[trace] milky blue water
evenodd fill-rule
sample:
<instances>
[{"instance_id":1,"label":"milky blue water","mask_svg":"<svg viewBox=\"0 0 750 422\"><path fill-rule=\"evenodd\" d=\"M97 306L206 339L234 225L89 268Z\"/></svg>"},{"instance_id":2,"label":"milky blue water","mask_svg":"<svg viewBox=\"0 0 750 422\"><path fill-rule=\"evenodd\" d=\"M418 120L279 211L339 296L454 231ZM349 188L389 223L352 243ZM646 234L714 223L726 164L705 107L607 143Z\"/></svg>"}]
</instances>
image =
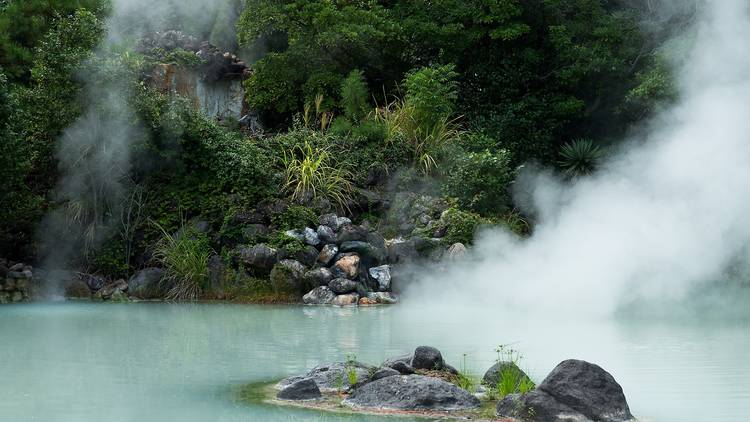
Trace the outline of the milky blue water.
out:
<instances>
[{"instance_id":1,"label":"milky blue water","mask_svg":"<svg viewBox=\"0 0 750 422\"><path fill-rule=\"evenodd\" d=\"M468 368L479 374L492 364L497 344L510 343L524 354L523 367L539 382L559 361L572 357L590 360L608 369L623 386L633 412L643 420L664 421L750 421L750 328L741 320L698 322L614 319L594 322L567 321L479 312L470 318L456 318L450 308L439 314L414 307L351 309L200 304L179 305L150 303L117 305L60 303L0 306L0 421L112 421L181 421L391 421L395 418L354 417L236 402L232 387L247 383L272 380L304 371L323 361L342 360L353 353L361 361L376 363L425 343L439 347L449 362L460 367L465 353Z\"/></svg>"}]
</instances>

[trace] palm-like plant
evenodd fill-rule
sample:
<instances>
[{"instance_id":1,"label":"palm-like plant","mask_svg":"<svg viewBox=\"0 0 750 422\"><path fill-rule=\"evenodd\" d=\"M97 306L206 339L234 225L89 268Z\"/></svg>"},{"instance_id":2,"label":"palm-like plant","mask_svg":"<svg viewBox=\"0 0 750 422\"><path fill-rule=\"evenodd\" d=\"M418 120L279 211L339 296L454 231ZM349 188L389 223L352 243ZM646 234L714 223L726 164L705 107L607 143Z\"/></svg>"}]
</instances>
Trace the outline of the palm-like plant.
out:
<instances>
[{"instance_id":1,"label":"palm-like plant","mask_svg":"<svg viewBox=\"0 0 750 422\"><path fill-rule=\"evenodd\" d=\"M307 202L316 198L324 198L333 202L342 210L348 208L353 190L352 179L352 174L346 170L335 166L331 164L331 156L327 149L314 147L306 140L303 146L297 146L288 151L284 151L283 163L286 171L286 182L284 187L290 194L293 199L299 202Z\"/></svg>"},{"instance_id":2,"label":"palm-like plant","mask_svg":"<svg viewBox=\"0 0 750 422\"><path fill-rule=\"evenodd\" d=\"M559 166L563 169L564 173L570 177L580 177L592 173L598 166L601 160L604 156L604 150L597 145L590 139L577 139L564 145L560 152Z\"/></svg>"}]
</instances>

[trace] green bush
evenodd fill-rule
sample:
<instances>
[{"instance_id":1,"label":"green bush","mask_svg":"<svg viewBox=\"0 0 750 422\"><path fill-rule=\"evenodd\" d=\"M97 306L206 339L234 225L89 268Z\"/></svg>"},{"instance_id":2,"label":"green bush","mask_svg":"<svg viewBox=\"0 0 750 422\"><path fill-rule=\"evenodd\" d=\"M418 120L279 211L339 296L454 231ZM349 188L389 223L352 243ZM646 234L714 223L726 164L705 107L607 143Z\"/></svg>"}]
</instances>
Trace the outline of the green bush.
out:
<instances>
[{"instance_id":1,"label":"green bush","mask_svg":"<svg viewBox=\"0 0 750 422\"><path fill-rule=\"evenodd\" d=\"M347 137L353 132L354 126L350 120L343 116L339 116L334 119L329 128L329 132L334 136L339 137Z\"/></svg>"},{"instance_id":2,"label":"green bush","mask_svg":"<svg viewBox=\"0 0 750 422\"><path fill-rule=\"evenodd\" d=\"M341 107L346 117L353 122L359 122L369 113L368 100L369 92L365 81L363 72L359 70L353 70L342 83L341 88Z\"/></svg>"},{"instance_id":3,"label":"green bush","mask_svg":"<svg viewBox=\"0 0 750 422\"><path fill-rule=\"evenodd\" d=\"M455 71L455 65L425 67L411 72L405 77L404 84L406 88L405 102L409 107L413 107L417 123L427 131L442 121L451 117L455 109L455 103L458 97L457 91L458 85L456 81L458 75Z\"/></svg>"},{"instance_id":4,"label":"green bush","mask_svg":"<svg viewBox=\"0 0 750 422\"><path fill-rule=\"evenodd\" d=\"M511 166L511 154L505 150L500 150L493 153L486 151L478 153L471 152L459 155L448 170L443 187L443 191L447 196L455 198L460 206L484 215L497 215L506 211L510 203L509 186L514 178L514 172Z\"/></svg>"},{"instance_id":5,"label":"green bush","mask_svg":"<svg viewBox=\"0 0 750 422\"><path fill-rule=\"evenodd\" d=\"M301 230L307 227L317 227L318 216L314 210L308 207L293 205L286 208L286 210L280 214L272 216L272 222L275 228L280 231L293 230Z\"/></svg>"},{"instance_id":6,"label":"green bush","mask_svg":"<svg viewBox=\"0 0 750 422\"><path fill-rule=\"evenodd\" d=\"M563 170L566 175L573 178L583 176L592 173L597 167L604 155L604 151L590 139L578 139L564 145L560 151L560 158L559 165Z\"/></svg>"},{"instance_id":7,"label":"green bush","mask_svg":"<svg viewBox=\"0 0 750 422\"><path fill-rule=\"evenodd\" d=\"M185 300L196 300L209 290L209 280L208 261L212 253L208 237L191 226L184 226L177 234L170 234L162 229L162 237L155 247L154 258L162 265L165 270L164 282L168 284L167 299L180 301Z\"/></svg>"},{"instance_id":8,"label":"green bush","mask_svg":"<svg viewBox=\"0 0 750 422\"><path fill-rule=\"evenodd\" d=\"M440 221L441 225L446 228L446 234L442 241L447 244L462 243L470 246L473 242L478 230L484 227L490 226L492 224L491 220L484 218L477 214L470 212L461 210L454 207L447 210L443 215Z\"/></svg>"},{"instance_id":9,"label":"green bush","mask_svg":"<svg viewBox=\"0 0 750 422\"><path fill-rule=\"evenodd\" d=\"M352 137L358 140L362 140L368 143L375 144L382 146L387 137L386 128L382 123L372 120L365 120L353 128L351 133Z\"/></svg>"}]
</instances>

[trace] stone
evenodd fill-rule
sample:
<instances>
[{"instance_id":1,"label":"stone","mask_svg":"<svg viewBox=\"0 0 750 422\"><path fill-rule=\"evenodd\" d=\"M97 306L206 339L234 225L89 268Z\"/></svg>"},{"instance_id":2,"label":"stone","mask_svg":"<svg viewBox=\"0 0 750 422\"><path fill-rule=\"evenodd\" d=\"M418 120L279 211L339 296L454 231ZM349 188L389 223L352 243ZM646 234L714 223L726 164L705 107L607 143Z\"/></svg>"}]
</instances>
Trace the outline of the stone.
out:
<instances>
[{"instance_id":1,"label":"stone","mask_svg":"<svg viewBox=\"0 0 750 422\"><path fill-rule=\"evenodd\" d=\"M305 240L305 233L299 230L288 230L283 233L287 236L295 239L299 241L304 242Z\"/></svg>"},{"instance_id":2,"label":"stone","mask_svg":"<svg viewBox=\"0 0 750 422\"><path fill-rule=\"evenodd\" d=\"M349 224L340 228L337 234L337 238L336 240L339 245L345 242L356 241L366 242L369 232L365 229L363 227L351 224Z\"/></svg>"},{"instance_id":3,"label":"stone","mask_svg":"<svg viewBox=\"0 0 750 422\"><path fill-rule=\"evenodd\" d=\"M16 263L8 268L8 271L16 272L20 272L24 270L25 265L22 263Z\"/></svg>"},{"instance_id":4,"label":"stone","mask_svg":"<svg viewBox=\"0 0 750 422\"><path fill-rule=\"evenodd\" d=\"M306 272L304 277L307 284L313 286L326 286L330 283L333 278L333 276L330 270L326 268L318 268Z\"/></svg>"},{"instance_id":5,"label":"stone","mask_svg":"<svg viewBox=\"0 0 750 422\"><path fill-rule=\"evenodd\" d=\"M293 258L300 262L306 266L313 266L316 262L319 255L318 251L314 246L306 245L303 249L299 250L294 253Z\"/></svg>"},{"instance_id":6,"label":"stone","mask_svg":"<svg viewBox=\"0 0 750 422\"><path fill-rule=\"evenodd\" d=\"M353 222L348 218L344 217L340 217L335 214L326 214L319 217L319 224L322 225L327 226L334 230L334 231L338 231L343 226L351 224Z\"/></svg>"},{"instance_id":7,"label":"stone","mask_svg":"<svg viewBox=\"0 0 750 422\"><path fill-rule=\"evenodd\" d=\"M492 387L497 386L503 378L503 374L507 374L511 371L515 372L514 378L520 381L525 378L529 378L526 373L519 368L515 363L507 361L500 361L491 366L485 373L482 379L482 384Z\"/></svg>"},{"instance_id":8,"label":"stone","mask_svg":"<svg viewBox=\"0 0 750 422\"><path fill-rule=\"evenodd\" d=\"M574 421L621 422L634 420L621 387L610 374L597 365L578 360L566 360L559 364L543 381L536 389L526 394L508 396L497 404L496 410L497 416L512 417L531 422L561 422Z\"/></svg>"},{"instance_id":9,"label":"stone","mask_svg":"<svg viewBox=\"0 0 750 422\"><path fill-rule=\"evenodd\" d=\"M112 293L109 299L113 302L118 302L122 303L130 301L128 295L121 290L119 289L115 289Z\"/></svg>"},{"instance_id":10,"label":"stone","mask_svg":"<svg viewBox=\"0 0 750 422\"><path fill-rule=\"evenodd\" d=\"M356 293L347 294L339 295L333 300L332 304L336 306L357 306L359 299L359 295Z\"/></svg>"},{"instance_id":11,"label":"stone","mask_svg":"<svg viewBox=\"0 0 750 422\"><path fill-rule=\"evenodd\" d=\"M222 291L223 280L225 280L225 274L227 274L227 267L219 255L211 255L207 263L209 280L210 284L210 288L216 292Z\"/></svg>"},{"instance_id":12,"label":"stone","mask_svg":"<svg viewBox=\"0 0 750 422\"><path fill-rule=\"evenodd\" d=\"M469 392L441 379L417 375L400 375L387 377L366 384L356 389L342 404L355 408L363 408L386 409L414 411L449 411L473 409L479 407L480 401Z\"/></svg>"},{"instance_id":13,"label":"stone","mask_svg":"<svg viewBox=\"0 0 750 422\"><path fill-rule=\"evenodd\" d=\"M158 297L161 289L160 284L165 274L164 270L160 268L152 267L143 269L135 273L128 281L128 290L129 294L141 299L150 299Z\"/></svg>"},{"instance_id":14,"label":"stone","mask_svg":"<svg viewBox=\"0 0 750 422\"><path fill-rule=\"evenodd\" d=\"M282 390L277 393L277 398L281 400L314 400L322 397L321 391L315 381L310 378L303 378L287 386Z\"/></svg>"},{"instance_id":15,"label":"stone","mask_svg":"<svg viewBox=\"0 0 750 422\"><path fill-rule=\"evenodd\" d=\"M127 283L123 280L117 280L117 281L107 284L97 291L95 295L99 298L106 300L110 299L116 291L123 292L127 291L129 287Z\"/></svg>"},{"instance_id":16,"label":"stone","mask_svg":"<svg viewBox=\"0 0 750 422\"><path fill-rule=\"evenodd\" d=\"M11 294L11 302L17 303L18 302L22 302L24 298L23 293L19 291L16 291Z\"/></svg>"},{"instance_id":17,"label":"stone","mask_svg":"<svg viewBox=\"0 0 750 422\"><path fill-rule=\"evenodd\" d=\"M398 371L391 368L385 367L386 368L381 368L376 371L371 377L371 381L377 381L377 380L393 376L398 376L402 374Z\"/></svg>"},{"instance_id":18,"label":"stone","mask_svg":"<svg viewBox=\"0 0 750 422\"><path fill-rule=\"evenodd\" d=\"M282 389L291 384L302 379L308 378L314 380L317 385L322 392L328 392L347 391L351 388L370 380L370 374L375 372L376 368L372 366L356 361L350 361L321 365L317 366L301 377L300 376L288 378L279 382L277 387ZM351 377L355 381L354 385L350 384L350 375L355 375Z\"/></svg>"},{"instance_id":19,"label":"stone","mask_svg":"<svg viewBox=\"0 0 750 422\"><path fill-rule=\"evenodd\" d=\"M438 370L442 369L444 365L444 361L440 351L434 347L428 346L420 346L415 349L410 365L415 369Z\"/></svg>"},{"instance_id":20,"label":"stone","mask_svg":"<svg viewBox=\"0 0 750 422\"><path fill-rule=\"evenodd\" d=\"M317 233L314 229L308 227L307 229L306 227L303 233L304 235L304 242L308 245L312 246L316 246L320 244L321 242Z\"/></svg>"},{"instance_id":21,"label":"stone","mask_svg":"<svg viewBox=\"0 0 750 422\"><path fill-rule=\"evenodd\" d=\"M462 259L467 255L468 251L466 247L461 243L455 243L448 248L445 254L445 258L449 260L454 261Z\"/></svg>"},{"instance_id":22,"label":"stone","mask_svg":"<svg viewBox=\"0 0 750 422\"><path fill-rule=\"evenodd\" d=\"M369 273L370 277L377 281L379 290L383 292L391 290L391 273L389 264L377 267L373 267L369 269Z\"/></svg>"},{"instance_id":23,"label":"stone","mask_svg":"<svg viewBox=\"0 0 750 422\"><path fill-rule=\"evenodd\" d=\"M337 246L333 244L328 244L323 247L319 254L317 258L317 262L323 266L327 266L331 264L336 256L340 252Z\"/></svg>"},{"instance_id":24,"label":"stone","mask_svg":"<svg viewBox=\"0 0 750 422\"><path fill-rule=\"evenodd\" d=\"M415 370L411 365L405 362L399 361L391 363L389 367L399 372L400 374L407 375L414 374Z\"/></svg>"},{"instance_id":25,"label":"stone","mask_svg":"<svg viewBox=\"0 0 750 422\"><path fill-rule=\"evenodd\" d=\"M397 304L398 300L392 293L386 292L371 292L366 295L371 300L372 300L379 304Z\"/></svg>"},{"instance_id":26,"label":"stone","mask_svg":"<svg viewBox=\"0 0 750 422\"><path fill-rule=\"evenodd\" d=\"M320 241L326 244L332 244L336 242L336 235L332 228L324 225L320 225L317 229L317 235Z\"/></svg>"},{"instance_id":27,"label":"stone","mask_svg":"<svg viewBox=\"0 0 750 422\"><path fill-rule=\"evenodd\" d=\"M360 306L368 306L377 305L377 302L368 298L369 297L360 297L358 304Z\"/></svg>"},{"instance_id":28,"label":"stone","mask_svg":"<svg viewBox=\"0 0 750 422\"><path fill-rule=\"evenodd\" d=\"M311 305L321 305L332 304L335 298L336 298L336 294L330 290L327 286L319 286L303 296L303 303Z\"/></svg>"},{"instance_id":29,"label":"stone","mask_svg":"<svg viewBox=\"0 0 750 422\"><path fill-rule=\"evenodd\" d=\"M70 281L65 288L65 298L83 299L87 299L91 298L91 292L87 284L81 280L75 279Z\"/></svg>"},{"instance_id":30,"label":"stone","mask_svg":"<svg viewBox=\"0 0 750 422\"><path fill-rule=\"evenodd\" d=\"M303 278L305 273L305 269L304 265L297 261L293 260L283 260L276 264L271 271L270 278L271 285L275 292L280 293L285 293L302 294L305 290L304 282Z\"/></svg>"},{"instance_id":31,"label":"stone","mask_svg":"<svg viewBox=\"0 0 750 422\"><path fill-rule=\"evenodd\" d=\"M344 278L355 279L359 273L360 258L355 255L348 255L350 256L345 256L338 260L334 265L331 270L334 277L340 277Z\"/></svg>"},{"instance_id":32,"label":"stone","mask_svg":"<svg viewBox=\"0 0 750 422\"><path fill-rule=\"evenodd\" d=\"M417 251L414 240L393 239L387 242L388 258L388 262L392 264L401 263L409 263L413 262L419 258L419 254Z\"/></svg>"},{"instance_id":33,"label":"stone","mask_svg":"<svg viewBox=\"0 0 750 422\"><path fill-rule=\"evenodd\" d=\"M104 277L88 274L79 274L79 278L85 282L89 287L91 291L97 291L102 288L106 284L106 280Z\"/></svg>"},{"instance_id":34,"label":"stone","mask_svg":"<svg viewBox=\"0 0 750 422\"><path fill-rule=\"evenodd\" d=\"M240 258L244 264L250 267L265 270L271 270L278 261L278 252L276 249L272 248L265 244L259 244L252 247L242 247L239 252Z\"/></svg>"},{"instance_id":35,"label":"stone","mask_svg":"<svg viewBox=\"0 0 750 422\"><path fill-rule=\"evenodd\" d=\"M335 278L328 284L328 288L335 293L340 295L343 294L347 294L353 292L357 289L357 282L344 278Z\"/></svg>"},{"instance_id":36,"label":"stone","mask_svg":"<svg viewBox=\"0 0 750 422\"><path fill-rule=\"evenodd\" d=\"M590 419L606 421L627 421L633 418L621 386L617 383L612 375L597 365L580 360L567 360L560 363L543 381L537 388L552 396L559 402L581 413Z\"/></svg>"},{"instance_id":37,"label":"stone","mask_svg":"<svg viewBox=\"0 0 750 422\"><path fill-rule=\"evenodd\" d=\"M242 237L244 241L249 242L253 242L260 238L267 236L270 232L269 227L263 224L258 223L254 224L250 224L242 229Z\"/></svg>"},{"instance_id":38,"label":"stone","mask_svg":"<svg viewBox=\"0 0 750 422\"><path fill-rule=\"evenodd\" d=\"M381 250L369 243L361 241L347 241L340 244L340 251L343 253L356 253L360 255L373 258L378 263L382 262L387 258L385 250Z\"/></svg>"}]
</instances>

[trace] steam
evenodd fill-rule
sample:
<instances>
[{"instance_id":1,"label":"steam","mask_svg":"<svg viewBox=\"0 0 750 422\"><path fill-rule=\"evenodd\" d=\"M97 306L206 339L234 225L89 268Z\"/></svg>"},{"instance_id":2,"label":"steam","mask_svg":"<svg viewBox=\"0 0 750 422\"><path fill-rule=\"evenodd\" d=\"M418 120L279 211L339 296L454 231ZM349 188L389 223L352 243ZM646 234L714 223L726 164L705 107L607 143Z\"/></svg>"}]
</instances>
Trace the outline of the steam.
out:
<instances>
[{"instance_id":1,"label":"steam","mask_svg":"<svg viewBox=\"0 0 750 422\"><path fill-rule=\"evenodd\" d=\"M508 233L495 231L482 234L470 261L442 274L430 274L407 291L407 298L429 285L431 303L486 304L493 307L565 314L610 315L629 302L679 300L698 284L726 279L728 269L746 261L746 248L750 240L750 102L750 58L745 47L750 40L749 4L744 0L707 0L702 6L689 53L683 67L677 71L681 101L652 121L644 137L632 140L595 175L570 186L545 173L526 174L518 181L520 189L530 193L539 223L532 237L521 241Z\"/></svg>"},{"instance_id":2,"label":"steam","mask_svg":"<svg viewBox=\"0 0 750 422\"><path fill-rule=\"evenodd\" d=\"M62 269L79 265L85 253L98 249L121 223L122 209L133 183L129 178L132 162L132 145L146 135L128 101L132 94L130 87L133 81L122 65L110 52L120 47L131 45L146 34L154 31L174 29L184 30L201 37L212 37L218 44L231 45L234 41L226 36L226 28L234 36L234 23L241 3L236 0L174 0L162 1L140 0L113 0L112 13L107 22L107 37L90 62L84 65L79 77L84 83L83 95L88 105L82 116L64 132L58 143L56 155L59 165L60 179L55 191L55 199L60 205L46 216L39 230L41 256L43 268ZM50 280L54 291L55 280Z\"/></svg>"}]
</instances>

